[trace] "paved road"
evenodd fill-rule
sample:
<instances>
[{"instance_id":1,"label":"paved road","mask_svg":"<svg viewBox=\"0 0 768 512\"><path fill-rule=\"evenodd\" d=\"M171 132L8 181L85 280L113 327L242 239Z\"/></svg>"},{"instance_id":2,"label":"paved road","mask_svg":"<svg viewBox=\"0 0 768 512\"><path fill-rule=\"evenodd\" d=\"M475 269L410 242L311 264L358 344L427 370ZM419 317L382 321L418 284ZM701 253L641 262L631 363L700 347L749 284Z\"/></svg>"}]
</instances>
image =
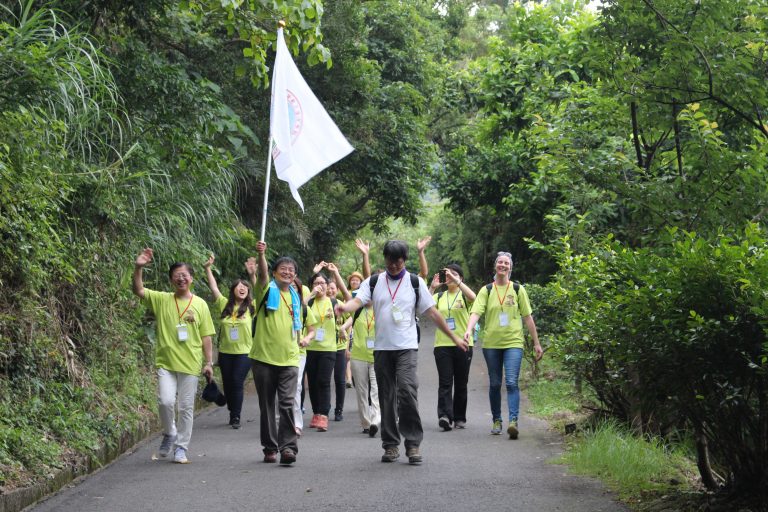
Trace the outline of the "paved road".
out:
<instances>
[{"instance_id":1,"label":"paved road","mask_svg":"<svg viewBox=\"0 0 768 512\"><path fill-rule=\"evenodd\" d=\"M524 415L520 420L521 436L517 442L489 434L490 425L485 364L479 350L472 364L467 429L443 432L438 428L436 414L437 377L432 352L432 327L426 324L419 361L420 407L425 432L422 447L424 464L410 467L402 454L399 463L382 464L380 439L361 434L354 395L347 392L344 422L330 422L329 432L306 431L299 443L298 462L292 467L261 463L257 401L254 393L246 397L243 428L236 431L229 428L226 408L205 411L196 418L189 456L192 464L180 465L152 458L160 441L156 436L102 470L33 507L33 511L189 511L237 510L367 512L402 510L451 512L456 511L627 511L595 480L568 475L565 467L547 463L563 449L559 436L548 431L546 423Z\"/></svg>"}]
</instances>

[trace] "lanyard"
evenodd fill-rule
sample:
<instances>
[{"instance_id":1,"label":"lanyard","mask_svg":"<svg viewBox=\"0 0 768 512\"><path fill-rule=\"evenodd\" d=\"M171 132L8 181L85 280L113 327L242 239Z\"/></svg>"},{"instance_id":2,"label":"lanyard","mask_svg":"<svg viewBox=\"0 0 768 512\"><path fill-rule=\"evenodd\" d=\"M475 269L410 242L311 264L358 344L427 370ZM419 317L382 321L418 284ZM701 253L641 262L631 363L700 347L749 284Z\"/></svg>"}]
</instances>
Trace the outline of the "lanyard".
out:
<instances>
[{"instance_id":1,"label":"lanyard","mask_svg":"<svg viewBox=\"0 0 768 512\"><path fill-rule=\"evenodd\" d=\"M457 292L453 299L453 301L449 302L448 303L448 298L449 292L446 292L446 302L448 306L448 318L451 318L451 309L453 305L456 301L460 293L462 293L458 289Z\"/></svg>"},{"instance_id":2,"label":"lanyard","mask_svg":"<svg viewBox=\"0 0 768 512\"><path fill-rule=\"evenodd\" d=\"M185 308L180 314L179 311L179 307L177 299L177 298L174 294L174 298L178 316L180 322L184 315L191 305L194 295L192 295L189 301L189 302Z\"/></svg>"},{"instance_id":3,"label":"lanyard","mask_svg":"<svg viewBox=\"0 0 768 512\"><path fill-rule=\"evenodd\" d=\"M502 297L499 293L498 288L494 282L494 288L496 292L499 302L501 308L503 309L503 303L505 298L506 298L509 287L511 283L511 282L512 281L508 282L503 298Z\"/></svg>"},{"instance_id":4,"label":"lanyard","mask_svg":"<svg viewBox=\"0 0 768 512\"><path fill-rule=\"evenodd\" d=\"M330 299L328 299L329 303L322 311L319 309L319 305L318 305L320 301L316 301L314 305L318 307L315 308L320 316L320 321L323 322L325 321L325 316L326 310L327 312L330 304L331 304Z\"/></svg>"},{"instance_id":5,"label":"lanyard","mask_svg":"<svg viewBox=\"0 0 768 512\"><path fill-rule=\"evenodd\" d=\"M393 295L389 285L389 278L388 273L386 276L388 292L389 292L393 304L394 304L396 296L400 286L402 283L404 276L400 278L397 286Z\"/></svg>"},{"instance_id":6,"label":"lanyard","mask_svg":"<svg viewBox=\"0 0 768 512\"><path fill-rule=\"evenodd\" d=\"M370 335L371 327L373 323L374 319L374 315L372 313L370 316L370 321L369 318L367 307L365 311L366 318L367 330L367 334Z\"/></svg>"},{"instance_id":7,"label":"lanyard","mask_svg":"<svg viewBox=\"0 0 768 512\"><path fill-rule=\"evenodd\" d=\"M291 316L292 319L293 317L293 309L292 305L289 305L284 296L282 291L281 290L280 295L282 300L288 309Z\"/></svg>"}]
</instances>

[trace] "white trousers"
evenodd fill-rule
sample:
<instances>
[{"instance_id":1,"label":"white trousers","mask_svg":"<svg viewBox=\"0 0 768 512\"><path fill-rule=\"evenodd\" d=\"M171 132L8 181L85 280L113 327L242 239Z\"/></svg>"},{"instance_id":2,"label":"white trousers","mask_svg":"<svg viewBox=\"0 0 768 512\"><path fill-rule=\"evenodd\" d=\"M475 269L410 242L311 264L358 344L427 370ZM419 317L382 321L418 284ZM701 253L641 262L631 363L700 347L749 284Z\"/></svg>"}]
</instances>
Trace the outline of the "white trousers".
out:
<instances>
[{"instance_id":1,"label":"white trousers","mask_svg":"<svg viewBox=\"0 0 768 512\"><path fill-rule=\"evenodd\" d=\"M198 376L177 372L170 371L159 367L157 371L158 379L158 398L159 414L164 434L177 436L176 445L188 450L192 431L194 415L194 404L198 383ZM176 421L176 408L178 402L178 421Z\"/></svg>"},{"instance_id":2,"label":"white trousers","mask_svg":"<svg viewBox=\"0 0 768 512\"><path fill-rule=\"evenodd\" d=\"M304 380L304 373L306 362L306 355L300 355L299 362L297 389L294 401L294 419L295 427L303 430L303 414L301 410L301 396Z\"/></svg>"},{"instance_id":3,"label":"white trousers","mask_svg":"<svg viewBox=\"0 0 768 512\"><path fill-rule=\"evenodd\" d=\"M373 363L352 359L351 362L351 367L361 424L364 429L368 428L373 424L380 425L381 420L378 393L378 387Z\"/></svg>"}]
</instances>

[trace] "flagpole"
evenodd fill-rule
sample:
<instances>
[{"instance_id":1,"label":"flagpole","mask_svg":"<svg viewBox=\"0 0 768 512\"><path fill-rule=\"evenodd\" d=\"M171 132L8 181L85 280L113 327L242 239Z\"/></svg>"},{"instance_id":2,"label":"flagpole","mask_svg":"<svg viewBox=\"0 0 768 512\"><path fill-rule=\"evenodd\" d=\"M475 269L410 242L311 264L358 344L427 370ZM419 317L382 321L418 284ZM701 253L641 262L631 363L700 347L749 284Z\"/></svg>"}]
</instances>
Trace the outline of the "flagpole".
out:
<instances>
[{"instance_id":1,"label":"flagpole","mask_svg":"<svg viewBox=\"0 0 768 512\"><path fill-rule=\"evenodd\" d=\"M272 136L270 135L268 146L268 151L267 166L265 188L263 204L263 211L261 228L260 237L260 241L265 241L265 235L268 206L268 199L270 184L272 160L271 156L272 146Z\"/></svg>"}]
</instances>

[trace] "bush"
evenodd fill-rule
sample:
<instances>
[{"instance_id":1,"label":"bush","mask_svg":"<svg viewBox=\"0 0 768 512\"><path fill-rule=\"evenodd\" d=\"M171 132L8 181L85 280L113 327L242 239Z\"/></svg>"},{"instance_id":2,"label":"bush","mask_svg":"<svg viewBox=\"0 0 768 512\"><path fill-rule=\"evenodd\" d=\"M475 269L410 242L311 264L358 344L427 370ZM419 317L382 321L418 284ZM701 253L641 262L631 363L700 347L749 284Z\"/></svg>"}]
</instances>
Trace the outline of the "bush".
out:
<instances>
[{"instance_id":1,"label":"bush","mask_svg":"<svg viewBox=\"0 0 768 512\"><path fill-rule=\"evenodd\" d=\"M729 488L765 494L768 487L768 346L766 338L768 311L768 261L765 231L751 224L737 239L721 235L711 242L691 233L672 231L659 249L629 249L610 239L586 256L575 256L566 252L562 257L564 272L558 284L573 306L573 313L560 347L567 369L591 386L607 411L645 431L664 433L676 427L689 429L700 442L700 450L707 443L715 464L721 468ZM706 460L700 460L700 471L707 482Z\"/></svg>"}]
</instances>

